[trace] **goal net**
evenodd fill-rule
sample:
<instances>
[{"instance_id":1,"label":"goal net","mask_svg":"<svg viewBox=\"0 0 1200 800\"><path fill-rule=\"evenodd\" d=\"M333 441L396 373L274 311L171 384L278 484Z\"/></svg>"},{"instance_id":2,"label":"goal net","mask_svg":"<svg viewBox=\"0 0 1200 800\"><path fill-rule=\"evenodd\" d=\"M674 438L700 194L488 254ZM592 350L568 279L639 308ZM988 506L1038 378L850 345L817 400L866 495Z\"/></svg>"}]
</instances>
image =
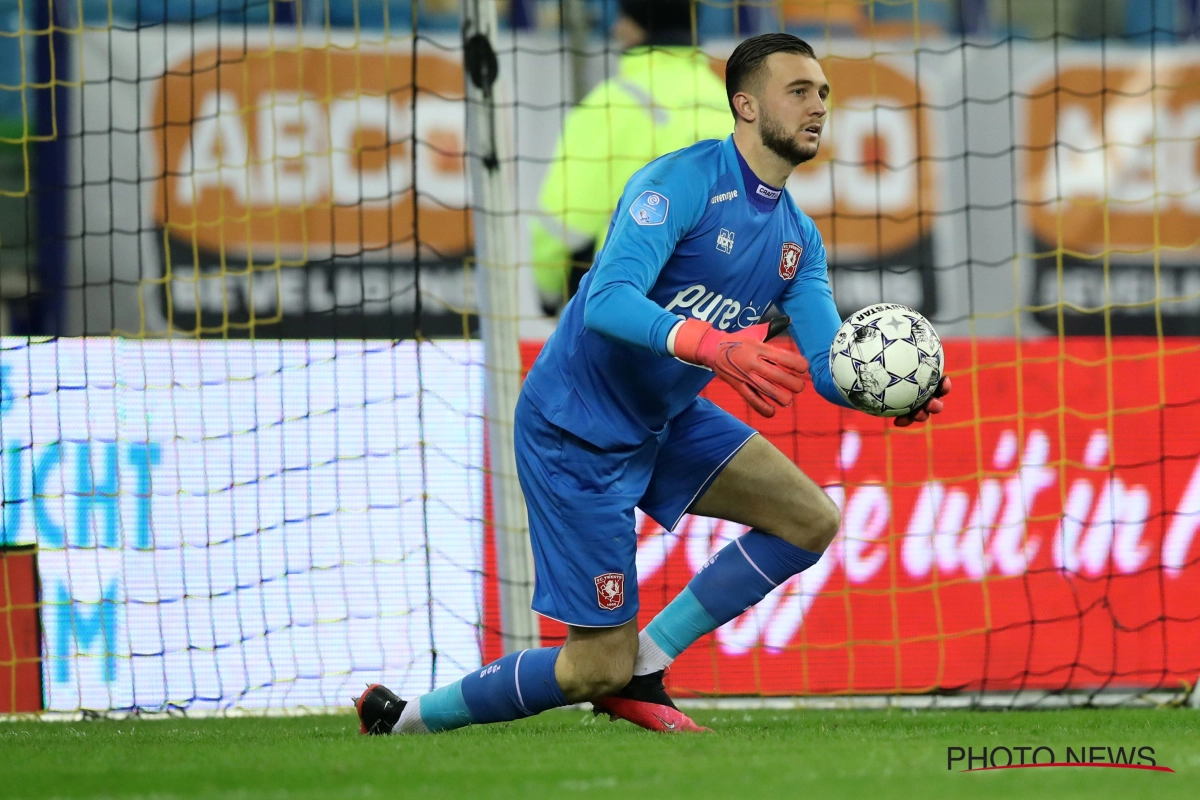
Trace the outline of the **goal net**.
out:
<instances>
[{"instance_id":1,"label":"goal net","mask_svg":"<svg viewBox=\"0 0 1200 800\"><path fill-rule=\"evenodd\" d=\"M686 27L652 30L654 47L637 46L636 3L584 0L135 3L86 0L73 6L20 3L0 28L0 236L6 331L0 346L0 712L344 707L366 682L384 682L405 697L447 682L515 647L561 642L566 629L529 611L532 575L523 505L512 474L511 413L519 383L598 250L625 179L662 153L733 130L722 83L725 59L746 35L784 29L810 41L834 90L819 156L793 173L785 188L821 230L841 314L884 300L922 311L940 331L955 392L937 423L901 430L805 393L791 410L765 421L717 382L705 395L753 425L822 485L843 511L842 531L819 563L683 654L667 677L677 696L1000 694L1015 705L1059 695L1185 693L1200 673L1200 384L1190 378L1200 347L1200 49L1192 41L1200 20L1159 3L902 0L793 0L686 4ZM689 515L670 531L639 512L637 571L645 623L742 527ZM673 311L707 320L730 308L724 297L694 296Z\"/></svg>"},{"instance_id":2,"label":"goal net","mask_svg":"<svg viewBox=\"0 0 1200 800\"><path fill-rule=\"evenodd\" d=\"M13 82L18 116L8 146L22 156L5 196L30 211L32 251L43 258L51 235L64 292L55 293L45 263L26 278L35 291L14 303L14 320L39 337L7 337L2 348L3 547L34 545L41 605L6 608L7 628L39 630L40 646L5 656L7 664L38 662L41 680L7 672L1 709L72 711L345 707L366 682L385 681L412 696L479 666L485 573L484 349L477 337L463 74L457 7L337 4L319 15L302 3L83 3L42 19L18 13L12 34L28 58Z\"/></svg>"}]
</instances>

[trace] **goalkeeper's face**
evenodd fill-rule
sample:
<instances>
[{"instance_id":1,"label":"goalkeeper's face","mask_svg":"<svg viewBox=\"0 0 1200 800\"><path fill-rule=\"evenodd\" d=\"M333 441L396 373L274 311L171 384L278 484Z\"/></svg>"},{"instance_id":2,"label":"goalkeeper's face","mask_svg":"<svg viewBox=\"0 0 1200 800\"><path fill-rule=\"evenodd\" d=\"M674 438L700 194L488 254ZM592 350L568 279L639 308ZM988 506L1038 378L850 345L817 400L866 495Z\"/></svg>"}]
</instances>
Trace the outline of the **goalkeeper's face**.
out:
<instances>
[{"instance_id":1,"label":"goalkeeper's face","mask_svg":"<svg viewBox=\"0 0 1200 800\"><path fill-rule=\"evenodd\" d=\"M764 65L762 87L758 99L759 111L757 123L763 145L794 166L814 159L817 154L823 127L827 119L827 108L825 104L830 88L818 61L799 54L777 53L769 57Z\"/></svg>"}]
</instances>

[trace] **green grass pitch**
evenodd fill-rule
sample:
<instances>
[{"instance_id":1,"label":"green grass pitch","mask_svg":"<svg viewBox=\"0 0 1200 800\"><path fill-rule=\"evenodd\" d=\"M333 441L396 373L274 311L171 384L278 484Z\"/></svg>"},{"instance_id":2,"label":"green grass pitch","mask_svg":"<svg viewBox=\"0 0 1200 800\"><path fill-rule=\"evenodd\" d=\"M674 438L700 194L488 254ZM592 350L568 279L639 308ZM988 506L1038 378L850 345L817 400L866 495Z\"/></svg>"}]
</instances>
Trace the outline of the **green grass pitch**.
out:
<instances>
[{"instance_id":1,"label":"green grass pitch","mask_svg":"<svg viewBox=\"0 0 1200 800\"><path fill-rule=\"evenodd\" d=\"M575 710L550 712L532 720L426 737L361 737L353 716L146 721L38 722L0 723L0 797L276 798L515 797L542 799L581 796L668 798L733 797L880 798L1003 797L1101 798L1106 797L1200 798L1200 711L1139 709L1025 712L779 711L697 711L694 718L714 728L713 734L662 736ZM1173 768L1175 773L1110 768L1030 769L966 773L947 770L947 747L1050 746L1062 761L1067 746L1151 746L1158 764Z\"/></svg>"}]
</instances>

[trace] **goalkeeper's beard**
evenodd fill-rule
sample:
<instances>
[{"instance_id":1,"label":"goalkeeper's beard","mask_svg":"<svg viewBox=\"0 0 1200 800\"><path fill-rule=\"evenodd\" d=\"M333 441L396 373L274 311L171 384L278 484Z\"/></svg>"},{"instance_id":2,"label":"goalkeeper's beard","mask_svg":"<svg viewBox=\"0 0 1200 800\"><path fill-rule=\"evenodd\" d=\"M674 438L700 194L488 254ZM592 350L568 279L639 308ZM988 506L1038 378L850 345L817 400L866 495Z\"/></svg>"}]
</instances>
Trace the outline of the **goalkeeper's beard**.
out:
<instances>
[{"instance_id":1,"label":"goalkeeper's beard","mask_svg":"<svg viewBox=\"0 0 1200 800\"><path fill-rule=\"evenodd\" d=\"M759 126L759 133L763 145L794 167L813 159L817 154L819 143L810 146L798 143L777 120L763 109Z\"/></svg>"}]
</instances>

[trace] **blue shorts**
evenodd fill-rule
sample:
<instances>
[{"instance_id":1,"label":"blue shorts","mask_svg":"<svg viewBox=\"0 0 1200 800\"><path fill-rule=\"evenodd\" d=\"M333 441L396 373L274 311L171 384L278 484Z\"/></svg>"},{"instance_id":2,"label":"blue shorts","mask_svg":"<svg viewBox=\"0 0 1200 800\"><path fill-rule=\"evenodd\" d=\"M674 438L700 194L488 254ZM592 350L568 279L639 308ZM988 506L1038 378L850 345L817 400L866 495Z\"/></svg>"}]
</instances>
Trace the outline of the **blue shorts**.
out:
<instances>
[{"instance_id":1,"label":"blue shorts","mask_svg":"<svg viewBox=\"0 0 1200 800\"><path fill-rule=\"evenodd\" d=\"M737 452L757 431L701 397L670 421L660 435L632 448L603 450L553 424L522 394L517 403L514 434L518 476L527 504L535 570L534 611L556 620L583 627L608 627L621 625L636 617L639 606L636 567L637 536L634 511L636 506L670 531Z\"/></svg>"}]
</instances>

